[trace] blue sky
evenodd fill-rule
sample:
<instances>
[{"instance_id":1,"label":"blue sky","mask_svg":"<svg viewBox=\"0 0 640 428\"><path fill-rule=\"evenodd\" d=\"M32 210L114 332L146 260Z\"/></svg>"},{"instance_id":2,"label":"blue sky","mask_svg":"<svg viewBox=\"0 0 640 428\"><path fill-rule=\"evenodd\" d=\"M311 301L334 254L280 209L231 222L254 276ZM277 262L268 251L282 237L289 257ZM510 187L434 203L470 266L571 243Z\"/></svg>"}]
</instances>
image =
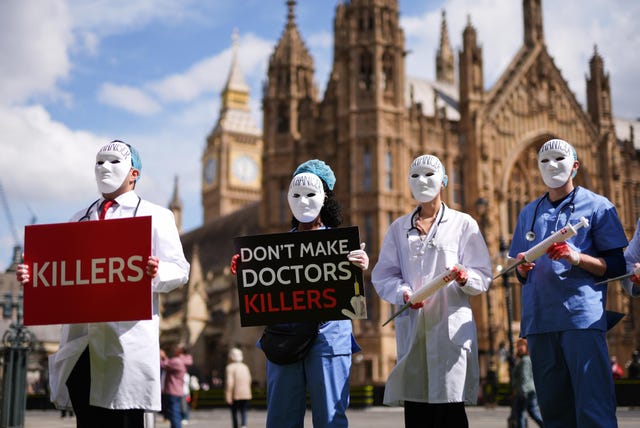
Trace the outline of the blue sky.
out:
<instances>
[{"instance_id":1,"label":"blue sky","mask_svg":"<svg viewBox=\"0 0 640 428\"><path fill-rule=\"evenodd\" d=\"M285 0L1 0L0 11L0 180L13 222L8 219L4 205L0 214L0 271L8 267L15 242L22 244L24 227L35 217L38 224L62 222L98 197L93 175L95 152L102 144L118 137L139 149L144 164L138 193L153 202L166 206L172 194L174 177L178 176L184 209L184 230L192 230L202 224L200 189L201 171L200 159L206 138L218 118L220 91L228 76L231 54L231 35L236 27L239 32L239 61L246 80L250 87L255 121L261 125L260 98L268 58L284 27L287 12ZM543 6L545 39L549 50L580 103L584 104L588 62L596 43L611 76L614 116L629 118L640 118L639 62L633 53L640 51L640 32L636 31L640 13L640 3L621 0L545 0ZM456 52L461 46L461 34L469 16L483 48L485 87L492 86L522 43L522 0L400 0L401 22L410 54L406 62L407 74L426 79L435 78L434 58L439 38L441 9L446 9L452 47ZM334 9L339 0L299 0L296 9L296 23L315 61L317 84L322 94L332 60L332 38Z\"/></svg>"}]
</instances>

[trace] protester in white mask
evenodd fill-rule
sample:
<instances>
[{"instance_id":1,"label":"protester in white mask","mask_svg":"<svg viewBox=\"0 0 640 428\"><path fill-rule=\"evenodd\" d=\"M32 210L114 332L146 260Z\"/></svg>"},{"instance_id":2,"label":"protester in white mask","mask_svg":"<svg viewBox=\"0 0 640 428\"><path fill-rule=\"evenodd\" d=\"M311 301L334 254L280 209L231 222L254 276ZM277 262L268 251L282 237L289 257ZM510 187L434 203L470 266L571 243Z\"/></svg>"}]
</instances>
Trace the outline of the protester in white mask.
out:
<instances>
[{"instance_id":1,"label":"protester in white mask","mask_svg":"<svg viewBox=\"0 0 640 428\"><path fill-rule=\"evenodd\" d=\"M565 185L571 176L572 179L576 174L579 166L576 153L572 146L565 141L558 139L554 139L545 143L539 151L538 156L538 166L544 182L549 188L556 189Z\"/></svg>"},{"instance_id":2,"label":"protester in white mask","mask_svg":"<svg viewBox=\"0 0 640 428\"><path fill-rule=\"evenodd\" d=\"M161 411L158 293L169 292L187 282L190 268L185 258L173 213L138 196L134 189L141 170L140 158L136 150L122 141L115 140L98 149L94 171L100 197L71 217L70 222L91 221L107 221L142 216L152 217L149 240L152 244L151 253L147 259L145 274L151 278L153 306L152 318L147 320L64 324L61 330L59 351L49 357L50 400L60 409L74 409L77 428L111 428L115 427L144 428L144 412ZM29 265L19 264L15 275L21 284L28 284L31 279ZM96 246L106 239L126 245L123 236L95 237ZM72 304L64 310L73 310Z\"/></svg>"},{"instance_id":3,"label":"protester in white mask","mask_svg":"<svg viewBox=\"0 0 640 428\"><path fill-rule=\"evenodd\" d=\"M547 256L537 258L535 263L521 263L516 270L518 280L522 283L521 336L527 338L542 418L545 426L569 428L586 427L617 427L615 392L610 368L606 337L608 327L606 306L607 284L598 284L604 277L614 277L624 274L626 269L623 248L627 246L627 239L614 205L605 197L580 186L574 185L573 179L580 166L575 148L565 140L551 139L543 144L538 153L538 164L542 179L547 187L545 194L526 205L520 213L513 235L509 256L522 261L525 252L567 225L575 225L583 217L588 220L589 226L581 228L576 235L561 243L555 243L547 250Z\"/></svg>"},{"instance_id":4,"label":"protester in white mask","mask_svg":"<svg viewBox=\"0 0 640 428\"><path fill-rule=\"evenodd\" d=\"M294 217L301 223L309 223L318 217L325 201L325 193L323 188L322 181L317 175L310 173L300 173L293 178L290 184L288 195L288 202Z\"/></svg>"},{"instance_id":5,"label":"protester in white mask","mask_svg":"<svg viewBox=\"0 0 640 428\"><path fill-rule=\"evenodd\" d=\"M430 202L440 193L441 189L446 186L448 178L446 174L443 165L437 157L430 155L423 155L415 159L410 166L409 177L409 182L412 194L416 200L422 203Z\"/></svg>"},{"instance_id":6,"label":"protester in white mask","mask_svg":"<svg viewBox=\"0 0 640 428\"><path fill-rule=\"evenodd\" d=\"M424 155L416 158L410 166L408 181L417 205L415 209L397 219L389 226L383 242L378 260L372 272L372 282L379 296L386 301L396 305L404 305L419 290L448 269L462 264L464 270L454 270L448 283L425 300L414 304L394 320L397 346L397 363L390 374L385 387L384 404L404 406L405 428L469 427L464 404L475 404L478 398L479 376L476 330L469 298L487 290L490 282L491 268L489 253L476 221L470 216L447 206L441 199L441 191L448 184L445 168L436 156Z\"/></svg>"},{"instance_id":7,"label":"protester in white mask","mask_svg":"<svg viewBox=\"0 0 640 428\"><path fill-rule=\"evenodd\" d=\"M138 180L141 169L141 164L139 156L137 152L127 144L118 140L115 140L110 143L101 147L96 156L95 173L96 181L100 192L105 195L109 195L117 191L121 186L126 185L125 180L133 168L139 172L134 181Z\"/></svg>"},{"instance_id":8,"label":"protester in white mask","mask_svg":"<svg viewBox=\"0 0 640 428\"><path fill-rule=\"evenodd\" d=\"M349 375L353 353L360 350L353 336L351 319L343 319L324 322L278 324L278 329L286 332L287 336L300 336L300 325L305 324L318 331L310 350L302 359L286 364L279 364L270 360L267 350L263 348L267 357L267 409L266 428L303 427L307 405L307 390L312 414L313 427L344 428L348 426L346 411L349 406L349 394L343 393L349 389ZM333 192L336 178L331 168L323 161L315 159L301 163L293 173L288 194L289 206L292 212L291 232L314 231L337 227L342 223L342 214ZM350 251L346 256L349 261L363 270L368 269L369 259L362 243L360 249ZM240 256L236 253L231 260L231 273L236 274Z\"/></svg>"}]
</instances>

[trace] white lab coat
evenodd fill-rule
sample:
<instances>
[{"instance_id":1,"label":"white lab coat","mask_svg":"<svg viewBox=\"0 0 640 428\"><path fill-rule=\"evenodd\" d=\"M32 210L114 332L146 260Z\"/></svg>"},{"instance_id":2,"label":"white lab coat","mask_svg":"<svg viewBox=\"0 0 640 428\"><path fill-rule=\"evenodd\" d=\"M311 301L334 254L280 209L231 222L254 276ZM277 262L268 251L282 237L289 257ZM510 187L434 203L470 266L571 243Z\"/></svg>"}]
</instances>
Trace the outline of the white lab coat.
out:
<instances>
[{"instance_id":1,"label":"white lab coat","mask_svg":"<svg viewBox=\"0 0 640 428\"><path fill-rule=\"evenodd\" d=\"M159 338L158 293L170 291L187 282L190 267L184 256L183 250L172 212L164 208L139 198L132 190L116 198L118 205L114 205L106 215L106 219L152 216L152 254L160 258L158 274L152 281L153 316L151 320L76 324L67 324L62 326L59 351L49 357L51 400L60 408L70 408L71 404L65 383L82 352L89 346L91 368L90 405L113 409L142 409L159 412L161 405ZM84 209L74 215L70 221L97 220L100 200L88 210ZM119 237L109 236L95 239L116 239ZM61 308L66 311L74 308Z\"/></svg>"},{"instance_id":2,"label":"white lab coat","mask_svg":"<svg viewBox=\"0 0 640 428\"><path fill-rule=\"evenodd\" d=\"M439 225L440 210L426 240L421 241L415 229L408 234L412 215L408 214L397 219L389 228L383 242L378 261L372 272L372 282L379 296L390 303L403 305L403 292L408 289L415 291L448 268L457 263L464 265L468 273L468 282L462 287L455 282L450 283L428 298L423 308L417 310L409 309L395 319L398 360L387 381L384 397L384 405L401 405L405 401L437 403L457 402L476 403L478 394L479 376L476 324L473 318L469 297L487 290L490 282L491 270L490 257L484 240L475 221L468 215L451 209L443 204L444 213ZM427 244L432 237L434 246L430 249ZM418 253L422 247L423 254ZM410 250L409 238L412 243Z\"/></svg>"}]
</instances>

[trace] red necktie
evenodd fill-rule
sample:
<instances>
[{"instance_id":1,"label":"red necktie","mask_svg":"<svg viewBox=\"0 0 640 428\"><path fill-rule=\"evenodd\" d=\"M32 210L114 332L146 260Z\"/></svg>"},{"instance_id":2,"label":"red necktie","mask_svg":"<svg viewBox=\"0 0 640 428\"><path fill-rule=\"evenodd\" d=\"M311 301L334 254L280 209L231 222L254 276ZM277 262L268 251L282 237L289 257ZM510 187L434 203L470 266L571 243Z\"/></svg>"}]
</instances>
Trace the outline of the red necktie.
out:
<instances>
[{"instance_id":1,"label":"red necktie","mask_svg":"<svg viewBox=\"0 0 640 428\"><path fill-rule=\"evenodd\" d=\"M104 220L107 210L116 202L113 200L105 200L102 205L101 208L99 216L99 220Z\"/></svg>"}]
</instances>

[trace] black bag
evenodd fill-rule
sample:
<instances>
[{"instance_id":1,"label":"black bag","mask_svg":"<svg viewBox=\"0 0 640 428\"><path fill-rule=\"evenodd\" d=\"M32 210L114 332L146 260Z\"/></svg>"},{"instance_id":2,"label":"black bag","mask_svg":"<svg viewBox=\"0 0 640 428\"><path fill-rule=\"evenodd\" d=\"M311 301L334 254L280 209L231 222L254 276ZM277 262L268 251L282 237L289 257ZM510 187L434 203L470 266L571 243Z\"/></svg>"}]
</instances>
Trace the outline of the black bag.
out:
<instances>
[{"instance_id":1,"label":"black bag","mask_svg":"<svg viewBox=\"0 0 640 428\"><path fill-rule=\"evenodd\" d=\"M285 323L281 324L270 325L266 327L260 340L261 348L269 360L274 363L282 365L291 364L304 359L313 345L318 333L319 323Z\"/></svg>"}]
</instances>

